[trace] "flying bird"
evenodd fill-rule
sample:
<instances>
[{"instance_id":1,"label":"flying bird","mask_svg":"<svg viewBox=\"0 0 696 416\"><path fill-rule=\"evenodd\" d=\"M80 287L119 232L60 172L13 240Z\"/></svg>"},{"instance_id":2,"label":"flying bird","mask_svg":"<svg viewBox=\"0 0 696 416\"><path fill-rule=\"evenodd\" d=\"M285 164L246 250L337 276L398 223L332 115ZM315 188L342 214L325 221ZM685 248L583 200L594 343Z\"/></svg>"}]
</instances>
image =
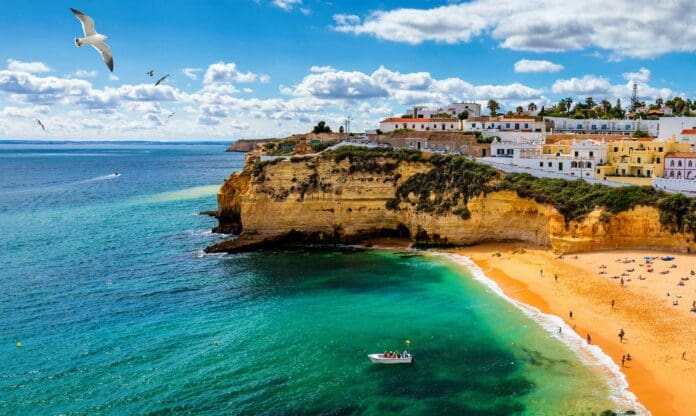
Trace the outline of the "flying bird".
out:
<instances>
[{"instance_id":1,"label":"flying bird","mask_svg":"<svg viewBox=\"0 0 696 416\"><path fill-rule=\"evenodd\" d=\"M149 70L151 71L146 72L147 75L151 77L153 77L155 72L154 70Z\"/></svg>"},{"instance_id":2,"label":"flying bird","mask_svg":"<svg viewBox=\"0 0 696 416\"><path fill-rule=\"evenodd\" d=\"M166 125L169 121L175 114L175 112L173 112L169 114L166 119L164 123Z\"/></svg>"},{"instance_id":3,"label":"flying bird","mask_svg":"<svg viewBox=\"0 0 696 416\"><path fill-rule=\"evenodd\" d=\"M43 123L38 118L34 119L36 120L37 124L41 127L43 131L46 131L46 129Z\"/></svg>"},{"instance_id":4,"label":"flying bird","mask_svg":"<svg viewBox=\"0 0 696 416\"><path fill-rule=\"evenodd\" d=\"M156 81L155 86L157 86L161 84L165 79L169 77L169 74L167 74L163 76L158 80Z\"/></svg>"},{"instance_id":5,"label":"flying bird","mask_svg":"<svg viewBox=\"0 0 696 416\"><path fill-rule=\"evenodd\" d=\"M75 38L75 42L76 46L80 47L84 45L92 45L101 55L105 63L112 73L114 67L112 51L108 45L103 42L109 38L107 36L96 33L94 25L94 19L75 9L71 8L70 10L81 23L84 35L86 35L82 38Z\"/></svg>"}]
</instances>

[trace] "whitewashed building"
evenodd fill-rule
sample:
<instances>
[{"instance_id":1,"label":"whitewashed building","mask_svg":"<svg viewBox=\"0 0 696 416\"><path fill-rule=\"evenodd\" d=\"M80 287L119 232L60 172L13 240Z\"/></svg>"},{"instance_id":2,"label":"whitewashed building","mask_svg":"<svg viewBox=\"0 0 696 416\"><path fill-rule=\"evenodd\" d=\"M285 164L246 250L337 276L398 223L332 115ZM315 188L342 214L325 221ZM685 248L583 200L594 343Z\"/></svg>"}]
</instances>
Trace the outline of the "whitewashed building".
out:
<instances>
[{"instance_id":1,"label":"whitewashed building","mask_svg":"<svg viewBox=\"0 0 696 416\"><path fill-rule=\"evenodd\" d=\"M465 111L469 113L469 117L480 117L481 113L481 105L474 102L460 102L458 103L453 103L446 106L436 108L432 108L425 106L416 106L407 110L405 114L412 118L423 118L427 119L432 118L438 115L447 113L453 117L457 117L461 113Z\"/></svg>"},{"instance_id":2,"label":"whitewashed building","mask_svg":"<svg viewBox=\"0 0 696 416\"><path fill-rule=\"evenodd\" d=\"M632 136L634 132L638 130L645 131L652 137L657 137L660 132L660 120L644 120L638 119L634 120L616 119L611 120L595 119L575 119L559 117L545 117L545 120L552 122L554 133L598 134L606 135L609 134Z\"/></svg>"},{"instance_id":3,"label":"whitewashed building","mask_svg":"<svg viewBox=\"0 0 696 416\"><path fill-rule=\"evenodd\" d=\"M380 122L380 130L385 133L391 132L404 129L416 131L457 131L461 130L461 121L457 118L388 118Z\"/></svg>"},{"instance_id":4,"label":"whitewashed building","mask_svg":"<svg viewBox=\"0 0 696 416\"><path fill-rule=\"evenodd\" d=\"M696 181L696 152L674 152L665 154L665 170L664 177L671 179L684 179Z\"/></svg>"},{"instance_id":5,"label":"whitewashed building","mask_svg":"<svg viewBox=\"0 0 696 416\"><path fill-rule=\"evenodd\" d=\"M668 140L675 137L678 140L684 130L696 130L696 117L662 117L657 121L659 124L659 130L658 139L663 140Z\"/></svg>"}]
</instances>

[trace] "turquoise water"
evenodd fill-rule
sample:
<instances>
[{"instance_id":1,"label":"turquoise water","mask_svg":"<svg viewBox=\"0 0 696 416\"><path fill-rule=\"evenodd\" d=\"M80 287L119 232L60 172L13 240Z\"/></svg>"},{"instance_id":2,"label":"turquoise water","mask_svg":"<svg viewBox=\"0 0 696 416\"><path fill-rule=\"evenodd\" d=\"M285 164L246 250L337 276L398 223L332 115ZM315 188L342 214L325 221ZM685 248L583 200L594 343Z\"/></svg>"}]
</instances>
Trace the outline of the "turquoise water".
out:
<instances>
[{"instance_id":1,"label":"turquoise water","mask_svg":"<svg viewBox=\"0 0 696 416\"><path fill-rule=\"evenodd\" d=\"M597 414L617 407L603 378L539 325L446 260L396 252L355 250L298 252L267 252L228 256L204 256L200 249L220 238L207 232L215 223L197 212L214 208L217 183L242 166L242 155L223 153L224 146L102 145L4 146L0 151L0 414L270 414L408 414L419 415L442 414ZM375 366L367 360L366 353L402 348L407 337L417 360L412 366Z\"/></svg>"}]
</instances>

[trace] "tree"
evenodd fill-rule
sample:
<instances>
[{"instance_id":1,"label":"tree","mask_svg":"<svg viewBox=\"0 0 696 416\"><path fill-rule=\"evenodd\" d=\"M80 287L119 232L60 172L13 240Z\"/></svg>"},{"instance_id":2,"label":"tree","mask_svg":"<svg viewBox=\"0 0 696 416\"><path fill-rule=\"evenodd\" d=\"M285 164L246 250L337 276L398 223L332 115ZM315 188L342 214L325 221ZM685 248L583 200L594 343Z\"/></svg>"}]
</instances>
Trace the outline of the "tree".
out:
<instances>
[{"instance_id":1,"label":"tree","mask_svg":"<svg viewBox=\"0 0 696 416\"><path fill-rule=\"evenodd\" d=\"M517 106L516 109L516 113L518 114L522 114L524 110L522 106Z\"/></svg>"},{"instance_id":2,"label":"tree","mask_svg":"<svg viewBox=\"0 0 696 416\"><path fill-rule=\"evenodd\" d=\"M500 109L500 105L497 102L497 101L490 99L487 104L487 108L490 110L490 114L491 116L495 116L497 115L497 111Z\"/></svg>"},{"instance_id":3,"label":"tree","mask_svg":"<svg viewBox=\"0 0 696 416\"><path fill-rule=\"evenodd\" d=\"M594 108L595 104L595 103L592 97L587 97L585 100L585 104L588 110Z\"/></svg>"},{"instance_id":4,"label":"tree","mask_svg":"<svg viewBox=\"0 0 696 416\"><path fill-rule=\"evenodd\" d=\"M542 106L541 110L539 111L538 116L543 117L547 114L546 113L545 106Z\"/></svg>"},{"instance_id":5,"label":"tree","mask_svg":"<svg viewBox=\"0 0 696 416\"><path fill-rule=\"evenodd\" d=\"M571 97L567 97L562 101L566 104L564 106L566 111L569 112L571 111L573 100Z\"/></svg>"},{"instance_id":6,"label":"tree","mask_svg":"<svg viewBox=\"0 0 696 416\"><path fill-rule=\"evenodd\" d=\"M619 112L623 112L622 107L621 99L619 98L617 98L616 105L615 104L615 109Z\"/></svg>"},{"instance_id":7,"label":"tree","mask_svg":"<svg viewBox=\"0 0 696 416\"><path fill-rule=\"evenodd\" d=\"M316 134L321 133L331 133L331 129L324 121L320 121L313 129L312 132Z\"/></svg>"},{"instance_id":8,"label":"tree","mask_svg":"<svg viewBox=\"0 0 696 416\"><path fill-rule=\"evenodd\" d=\"M466 109L458 114L458 118L461 120L465 120L468 119L469 115L469 113Z\"/></svg>"},{"instance_id":9,"label":"tree","mask_svg":"<svg viewBox=\"0 0 696 416\"><path fill-rule=\"evenodd\" d=\"M528 111L533 112L537 110L537 106L534 102L530 102L527 107Z\"/></svg>"},{"instance_id":10,"label":"tree","mask_svg":"<svg viewBox=\"0 0 696 416\"><path fill-rule=\"evenodd\" d=\"M344 133L344 127L342 124L339 128L339 133L342 133L340 134Z\"/></svg>"}]
</instances>

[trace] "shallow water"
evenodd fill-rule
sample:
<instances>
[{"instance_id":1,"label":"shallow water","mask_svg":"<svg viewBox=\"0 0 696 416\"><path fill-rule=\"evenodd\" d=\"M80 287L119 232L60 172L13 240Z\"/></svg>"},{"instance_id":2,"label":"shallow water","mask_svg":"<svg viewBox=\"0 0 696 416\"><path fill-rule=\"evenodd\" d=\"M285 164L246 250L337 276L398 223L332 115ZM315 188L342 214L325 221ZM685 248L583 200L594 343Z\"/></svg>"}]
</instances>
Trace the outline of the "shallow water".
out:
<instances>
[{"instance_id":1,"label":"shallow water","mask_svg":"<svg viewBox=\"0 0 696 416\"><path fill-rule=\"evenodd\" d=\"M0 145L0 406L0 414L143 414L147 413L246 414L591 414L622 407L613 401L606 380L529 317L445 259L384 251L355 250L298 252L268 252L228 256L202 256L200 249L221 238L208 232L215 221L196 212L215 208L215 194L222 179L243 165L242 155L223 153L224 146L18 146ZM367 360L366 353L402 348L408 338L417 361L412 366L375 366Z\"/></svg>"}]
</instances>

